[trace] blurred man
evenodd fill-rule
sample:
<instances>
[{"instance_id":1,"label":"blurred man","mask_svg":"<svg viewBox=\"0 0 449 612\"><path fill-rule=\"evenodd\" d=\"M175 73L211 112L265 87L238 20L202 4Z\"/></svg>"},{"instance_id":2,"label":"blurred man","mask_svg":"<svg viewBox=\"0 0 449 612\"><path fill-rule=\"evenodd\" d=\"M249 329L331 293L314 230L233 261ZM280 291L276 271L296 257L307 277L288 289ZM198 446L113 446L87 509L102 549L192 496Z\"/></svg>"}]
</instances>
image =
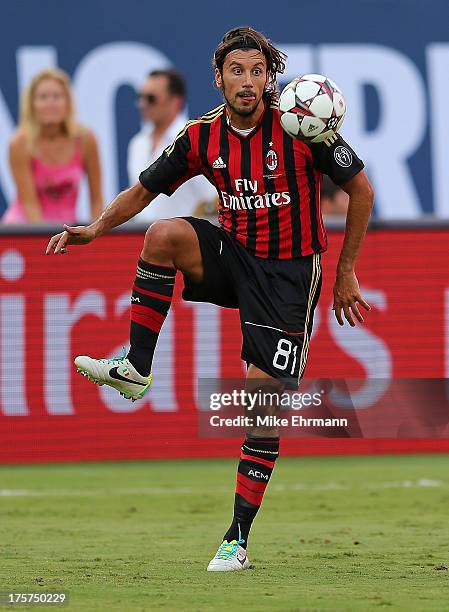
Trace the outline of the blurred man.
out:
<instances>
[{"instance_id":1,"label":"blurred man","mask_svg":"<svg viewBox=\"0 0 449 612\"><path fill-rule=\"evenodd\" d=\"M154 162L171 143L186 124L187 117L184 111L186 95L186 87L184 79L176 70L155 70L150 73L141 88L138 97L138 105L144 125L142 129L131 139L128 149L128 175L130 184L135 184L142 170ZM204 177L200 176L192 179L182 186L170 199L163 195L152 206L147 208L135 217L134 221L150 223L160 218L193 214L201 216L212 209L216 212L216 191Z\"/></svg>"}]
</instances>

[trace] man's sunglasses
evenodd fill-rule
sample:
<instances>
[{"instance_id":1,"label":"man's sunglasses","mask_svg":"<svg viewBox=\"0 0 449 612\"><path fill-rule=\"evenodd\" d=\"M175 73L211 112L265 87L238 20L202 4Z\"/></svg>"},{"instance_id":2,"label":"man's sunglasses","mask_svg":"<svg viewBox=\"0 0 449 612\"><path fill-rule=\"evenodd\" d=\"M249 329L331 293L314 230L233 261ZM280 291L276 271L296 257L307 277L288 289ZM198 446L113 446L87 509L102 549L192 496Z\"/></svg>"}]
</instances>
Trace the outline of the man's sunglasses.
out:
<instances>
[{"instance_id":1,"label":"man's sunglasses","mask_svg":"<svg viewBox=\"0 0 449 612\"><path fill-rule=\"evenodd\" d=\"M154 94L144 94L140 93L139 95L138 93L138 100L140 101L144 101L148 104L150 105L155 104L158 102L158 97Z\"/></svg>"}]
</instances>

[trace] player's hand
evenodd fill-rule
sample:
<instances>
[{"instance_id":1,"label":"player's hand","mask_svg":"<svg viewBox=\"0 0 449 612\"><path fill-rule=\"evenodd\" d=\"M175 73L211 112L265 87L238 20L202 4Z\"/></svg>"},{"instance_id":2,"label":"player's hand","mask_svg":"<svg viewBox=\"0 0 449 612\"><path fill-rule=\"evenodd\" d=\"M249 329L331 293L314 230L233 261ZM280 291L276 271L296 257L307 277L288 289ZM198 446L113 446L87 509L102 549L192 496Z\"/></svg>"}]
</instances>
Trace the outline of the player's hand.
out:
<instances>
[{"instance_id":1,"label":"player's hand","mask_svg":"<svg viewBox=\"0 0 449 612\"><path fill-rule=\"evenodd\" d=\"M88 226L80 226L72 227L64 224L64 231L53 236L48 243L46 250L47 255L53 251L54 254L63 254L67 253L67 245L75 245L86 244L92 241L95 237L95 232Z\"/></svg>"},{"instance_id":2,"label":"player's hand","mask_svg":"<svg viewBox=\"0 0 449 612\"><path fill-rule=\"evenodd\" d=\"M338 275L335 283L333 292L334 296L333 309L338 322L341 326L345 325L342 316L342 311L350 326L355 326L353 315L362 324L364 320L358 308L358 304L363 307L366 311L370 311L371 307L364 299L360 291L359 284L355 273L353 271L343 273Z\"/></svg>"}]
</instances>

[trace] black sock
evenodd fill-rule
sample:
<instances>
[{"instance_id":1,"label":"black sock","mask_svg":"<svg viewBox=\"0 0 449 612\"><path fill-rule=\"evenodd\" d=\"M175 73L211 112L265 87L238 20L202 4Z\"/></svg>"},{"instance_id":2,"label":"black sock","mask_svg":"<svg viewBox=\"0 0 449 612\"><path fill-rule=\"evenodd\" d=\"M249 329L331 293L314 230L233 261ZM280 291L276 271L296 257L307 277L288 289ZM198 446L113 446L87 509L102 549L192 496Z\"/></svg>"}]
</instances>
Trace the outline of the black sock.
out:
<instances>
[{"instance_id":1,"label":"black sock","mask_svg":"<svg viewBox=\"0 0 449 612\"><path fill-rule=\"evenodd\" d=\"M241 547L246 548L250 529L253 521L262 502L263 495L266 488L279 453L279 438L257 438L247 437L242 446L238 468L233 520L223 539L229 542L233 540L241 541Z\"/></svg>"},{"instance_id":2,"label":"black sock","mask_svg":"<svg viewBox=\"0 0 449 612\"><path fill-rule=\"evenodd\" d=\"M175 281L176 269L152 264L139 259L136 276L131 299L131 309L130 350L127 356L131 363L142 376L148 376L151 370L153 356L160 330L170 308Z\"/></svg>"}]
</instances>

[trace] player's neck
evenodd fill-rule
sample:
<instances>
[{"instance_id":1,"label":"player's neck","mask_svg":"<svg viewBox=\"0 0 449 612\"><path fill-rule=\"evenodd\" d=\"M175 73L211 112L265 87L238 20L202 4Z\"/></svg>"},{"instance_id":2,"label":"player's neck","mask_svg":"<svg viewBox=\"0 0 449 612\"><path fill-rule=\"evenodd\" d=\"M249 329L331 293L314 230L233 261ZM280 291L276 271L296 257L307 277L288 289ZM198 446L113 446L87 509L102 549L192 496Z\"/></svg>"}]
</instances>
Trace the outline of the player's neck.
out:
<instances>
[{"instance_id":1,"label":"player's neck","mask_svg":"<svg viewBox=\"0 0 449 612\"><path fill-rule=\"evenodd\" d=\"M253 128L257 126L260 119L264 111L265 107L263 100L261 100L259 104L254 113L249 116L243 116L237 113L231 108L227 105L227 111L230 125L238 129L244 130Z\"/></svg>"}]
</instances>

